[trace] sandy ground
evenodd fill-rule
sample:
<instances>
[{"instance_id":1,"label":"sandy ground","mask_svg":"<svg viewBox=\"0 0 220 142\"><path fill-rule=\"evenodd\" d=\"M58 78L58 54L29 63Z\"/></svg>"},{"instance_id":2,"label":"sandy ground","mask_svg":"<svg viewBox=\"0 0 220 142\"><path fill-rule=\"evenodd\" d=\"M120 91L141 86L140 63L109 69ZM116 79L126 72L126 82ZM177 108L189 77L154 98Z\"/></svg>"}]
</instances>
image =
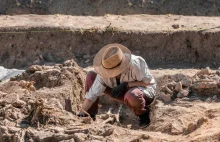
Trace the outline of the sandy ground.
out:
<instances>
[{"instance_id":1,"label":"sandy ground","mask_svg":"<svg viewBox=\"0 0 220 142\"><path fill-rule=\"evenodd\" d=\"M86 68L84 72L74 61L69 61L53 66L30 66L21 76L15 77L10 81L5 83L1 83L0 88L0 116L1 120L0 127L0 140L19 141L27 140L32 141L62 141L66 140L79 142L84 141L112 141L116 142L125 141L133 142L140 141L164 142L165 141L170 142L185 141L183 142L196 141L200 142L213 141L219 141L220 132L219 128L220 114L219 96L210 94L202 97L202 92L179 98L167 102L160 98L155 102L155 106L152 111L151 118L151 123L149 127L141 130L138 126L138 120L126 106L122 106L121 122L111 122L117 119L113 119L107 124L103 123L109 118L114 118L120 108L118 103L113 101L109 98L102 98L100 103L99 114L96 121L92 121L88 118L84 119L76 117L75 113L80 110L79 105L83 98L83 83L82 78L85 77L85 72L91 69L91 67ZM203 83L203 77L205 76L210 79L218 79L210 84L211 90L213 87L213 83L219 83L219 76L217 70L211 70L203 75L199 75L200 70L196 69L156 69L151 71L158 83L159 93L163 92L163 85L171 84L175 81L182 80L186 77L198 79L197 83ZM210 90L209 86L204 87L206 92ZM112 114L107 112L113 107ZM38 104L43 100L43 106ZM194 78L197 73L198 77ZM35 82L34 86L32 81Z\"/></svg>"},{"instance_id":2,"label":"sandy ground","mask_svg":"<svg viewBox=\"0 0 220 142\"><path fill-rule=\"evenodd\" d=\"M202 70L190 68L186 69L168 68L169 67L150 70L157 80L158 86L158 98L155 102L155 107L152 108L151 123L149 127L141 130L138 126L138 120L126 106L122 107L122 115L123 121L117 122L117 113L120 108L118 103L104 96L101 101L97 121L93 122L90 118L79 118L75 115L81 109L80 105L84 95L85 73L92 68L90 67L83 69L72 60L50 66L38 65L30 66L22 75L13 77L10 82L1 82L0 87L0 141L73 141L79 142L84 141L128 141L132 142L141 141L174 141L199 141L219 141L220 133L219 125L220 115L219 95L220 93L220 70ZM25 33L17 45L11 44L16 36L15 34L27 30L27 31L34 30L35 33L40 33L35 39L40 39L41 36L40 30L66 30L94 32L113 31L137 32L138 34L145 33L152 33L149 37L158 32L162 33L165 32L168 37L169 33L182 31L181 38L185 31L195 31L200 35L201 32L218 33L220 24L220 17L196 17L165 15L158 16L150 15L140 15L124 16L106 15L102 17L81 17L58 15L51 15L47 16L39 15L21 15L19 16L0 16L0 30L4 33L13 34L1 38L8 42L1 59L12 57L10 66L17 64L23 65L27 62L26 53L32 58L34 57L30 52L34 38L31 38L31 34ZM43 64L46 56L39 54L46 48L42 48L45 42L46 47L51 47L46 45L48 38L44 38L44 42L36 40L36 46L39 42L39 47L37 57L31 64ZM8 70L1 67L1 78L8 78L14 75L13 71L17 73L17 70ZM199 56L198 52L194 53L190 42L184 39L183 42L189 46L185 46L193 56ZM65 52L55 52L61 54L59 57L65 56L69 53L69 57L73 57L72 53L73 47ZM85 59L91 61L92 57L90 53L77 58L80 60ZM67 42L59 38L61 35L52 40L67 44L72 37L71 35ZM24 53L23 43L30 41L30 45ZM201 40L210 38L207 35L202 35L195 44ZM95 49L82 46L87 50L94 50ZM176 58L171 56L168 51L167 56L177 60ZM181 52L178 47L175 52L176 54ZM112 114L107 111L112 107L113 109ZM185 53L184 59L187 59L189 54ZM84 39L79 42L84 43L88 39ZM110 123L105 123L107 119L111 119ZM49 52L47 57L54 55ZM52 39L54 35L48 32ZM151 59L157 58L153 54ZM193 63L198 63L196 58ZM63 45L54 42L55 45ZM175 43L180 44L178 39ZM219 57L217 52L215 58ZM92 45L89 42L85 45ZM170 51L175 49L170 47ZM14 53L11 57L9 53ZM3 63L8 64L8 60ZM182 63L178 65L184 67ZM23 50L14 50L14 48ZM83 50L80 47L79 52ZM153 48L152 51L158 51ZM84 34L80 35L84 38ZM136 42L132 43L136 46ZM208 45L206 49L210 49ZM153 52L145 52L150 54ZM150 41L157 42L151 39Z\"/></svg>"},{"instance_id":3,"label":"sandy ground","mask_svg":"<svg viewBox=\"0 0 220 142\"><path fill-rule=\"evenodd\" d=\"M42 29L45 27L50 28L54 28L72 30L81 30L82 32L85 30L90 30L92 33L92 30L108 31L109 30L117 31L117 30L129 32L129 31L144 32L151 32L158 33L156 32L188 31L219 31L220 21L220 17L199 17L193 16L171 15L130 15L126 16L114 15L107 15L99 17L85 16L56 15L18 15L14 16L4 15L0 17L0 30L4 31L6 28L8 33L11 28L12 31L27 30L33 28L39 29L38 28Z\"/></svg>"}]
</instances>

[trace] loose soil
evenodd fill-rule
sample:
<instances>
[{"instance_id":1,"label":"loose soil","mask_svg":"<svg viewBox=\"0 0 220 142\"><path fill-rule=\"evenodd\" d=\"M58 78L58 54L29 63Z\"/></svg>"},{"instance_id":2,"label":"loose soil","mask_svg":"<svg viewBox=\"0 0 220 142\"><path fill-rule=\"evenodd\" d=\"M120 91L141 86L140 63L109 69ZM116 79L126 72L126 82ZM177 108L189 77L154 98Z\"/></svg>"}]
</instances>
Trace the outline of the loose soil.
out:
<instances>
[{"instance_id":1,"label":"loose soil","mask_svg":"<svg viewBox=\"0 0 220 142\"><path fill-rule=\"evenodd\" d=\"M119 103L115 102L106 96L102 96L99 108L99 113L95 122L88 118L78 118L76 115L81 109L80 105L83 99L84 93L84 85L85 75L88 70L92 69L91 67L84 69L80 68L74 60L68 60L61 64L56 64L53 66L45 66L33 65L29 67L22 75L13 77L10 81L0 83L0 141L37 141L41 142L54 141L70 141L74 142L89 141L128 141L132 142L141 141L187 141L215 141L219 141L220 132L219 127L220 115L219 94L214 92L207 94L202 94L216 87L215 91L219 91L220 75L219 70L211 70L208 68L202 70L192 69L157 69L151 71L155 77L158 84L157 99L155 102L155 107L152 107L151 120L151 125L147 128L141 130L138 126L138 118L133 115L132 111L125 106L119 106ZM168 96L175 95L175 90L181 92L181 90L176 90L176 85L182 81L182 90L187 84L190 93L184 96L178 96L169 101L160 93L164 93ZM115 116L120 108L120 121L116 122ZM174 94L167 92L163 87L167 85ZM106 123L106 119L111 120ZM173 89L172 84L175 86Z\"/></svg>"},{"instance_id":2,"label":"loose soil","mask_svg":"<svg viewBox=\"0 0 220 142\"><path fill-rule=\"evenodd\" d=\"M219 66L220 54L220 42L219 37L220 17L192 17L184 16L162 15L157 16L153 15L142 15L122 16L106 15L102 17L76 16L52 15L21 15L19 16L0 16L0 43L1 47L0 58L0 65L9 68L20 68L32 65L33 64L45 64L49 62L61 63L69 59L75 59L80 66L85 67L92 64L92 61L94 56L100 48L107 44L116 42L125 45L131 50L133 54L140 55L146 59L150 67L158 67L164 65L175 64L182 68L185 67L204 67L208 66L217 68Z\"/></svg>"},{"instance_id":3,"label":"loose soil","mask_svg":"<svg viewBox=\"0 0 220 142\"><path fill-rule=\"evenodd\" d=\"M14 14L56 14L79 15L83 15L102 16L106 14L124 15L137 14L166 14L187 15L210 16L219 16L220 11L219 6L220 8L220 2L217 0L186 0L182 1L178 0L119 0L110 0L112 1L106 0L81 0L83 1L75 0L67 0L63 1L59 0L1 0L0 5L0 14L6 14L10 15Z\"/></svg>"}]
</instances>

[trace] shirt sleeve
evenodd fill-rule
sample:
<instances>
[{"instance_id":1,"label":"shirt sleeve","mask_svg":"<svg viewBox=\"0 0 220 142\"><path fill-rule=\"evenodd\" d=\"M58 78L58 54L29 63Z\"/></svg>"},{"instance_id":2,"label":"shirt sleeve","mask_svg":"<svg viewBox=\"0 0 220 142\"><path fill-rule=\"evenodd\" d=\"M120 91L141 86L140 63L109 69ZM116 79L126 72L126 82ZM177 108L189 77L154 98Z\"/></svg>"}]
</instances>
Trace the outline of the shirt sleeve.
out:
<instances>
[{"instance_id":1,"label":"shirt sleeve","mask_svg":"<svg viewBox=\"0 0 220 142\"><path fill-rule=\"evenodd\" d=\"M150 71L147 64L143 58L137 58L139 59L135 61L134 64L133 71L135 75L137 81L142 81L147 84L149 84L147 83L154 85L152 84L156 84L155 80L151 73L150 72Z\"/></svg>"},{"instance_id":2,"label":"shirt sleeve","mask_svg":"<svg viewBox=\"0 0 220 142\"><path fill-rule=\"evenodd\" d=\"M106 86L102 78L98 75L97 76L89 91L87 92L85 98L89 99L90 101L95 102L97 98L103 94L106 88Z\"/></svg>"}]
</instances>

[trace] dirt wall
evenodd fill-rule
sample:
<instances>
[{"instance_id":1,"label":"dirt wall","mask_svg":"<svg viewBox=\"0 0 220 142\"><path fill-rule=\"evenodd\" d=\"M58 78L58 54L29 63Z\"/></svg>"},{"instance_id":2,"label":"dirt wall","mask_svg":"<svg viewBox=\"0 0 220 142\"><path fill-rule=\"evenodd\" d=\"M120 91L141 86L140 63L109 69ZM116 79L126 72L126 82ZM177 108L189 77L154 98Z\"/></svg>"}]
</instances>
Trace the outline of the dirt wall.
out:
<instances>
[{"instance_id":1,"label":"dirt wall","mask_svg":"<svg viewBox=\"0 0 220 142\"><path fill-rule=\"evenodd\" d=\"M41 32L9 33L0 33L0 40L1 49L0 56L0 65L9 68L15 67L18 68L24 67L33 64L43 64L46 62L62 62L65 60L74 58L81 66L91 65L94 56L100 48L107 44L116 42L125 45L131 50L133 54L140 55L145 58L149 65L152 67L159 65L178 64L182 66L189 64L193 66L206 67L204 66L218 67L220 58L220 41L218 40L220 36L220 32L209 32L183 31L168 33L139 33L131 32L131 33L107 31L102 33L91 31L81 32L75 32Z\"/></svg>"},{"instance_id":2,"label":"dirt wall","mask_svg":"<svg viewBox=\"0 0 220 142\"><path fill-rule=\"evenodd\" d=\"M89 15L98 16L108 14L124 15L131 14L173 14L182 15L215 16L219 16L220 8L220 1L216 0L183 0L185 1L177 0L110 0L80 0L82 1L76 0L0 0L0 14L57 14L80 15Z\"/></svg>"}]
</instances>

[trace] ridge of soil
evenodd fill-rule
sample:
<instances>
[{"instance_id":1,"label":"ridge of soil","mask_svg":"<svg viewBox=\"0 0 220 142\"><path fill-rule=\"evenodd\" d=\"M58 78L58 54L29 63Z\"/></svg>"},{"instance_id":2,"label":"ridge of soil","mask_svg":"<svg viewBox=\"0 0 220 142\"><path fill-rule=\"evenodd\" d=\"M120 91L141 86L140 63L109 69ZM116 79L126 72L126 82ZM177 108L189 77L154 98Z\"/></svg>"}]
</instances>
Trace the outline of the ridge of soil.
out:
<instances>
[{"instance_id":1,"label":"ridge of soil","mask_svg":"<svg viewBox=\"0 0 220 142\"><path fill-rule=\"evenodd\" d=\"M54 15L21 15L17 16L0 16L1 23L0 24L0 43L1 47L0 58L0 65L9 68L20 68L32 65L33 64L45 64L48 62L53 62L60 63L66 60L74 58L75 61L83 67L85 67L92 64L93 58L97 51L105 45L111 43L120 43L126 46L136 55L140 55L145 58L150 67L172 64L181 65L182 68L190 65L190 67L204 67L208 66L217 68L219 67L220 53L219 49L220 45L219 35L220 19L219 17L194 17L184 16L162 15L158 16L152 15L143 15L121 16L108 15L101 17L93 17Z\"/></svg>"}]
</instances>

